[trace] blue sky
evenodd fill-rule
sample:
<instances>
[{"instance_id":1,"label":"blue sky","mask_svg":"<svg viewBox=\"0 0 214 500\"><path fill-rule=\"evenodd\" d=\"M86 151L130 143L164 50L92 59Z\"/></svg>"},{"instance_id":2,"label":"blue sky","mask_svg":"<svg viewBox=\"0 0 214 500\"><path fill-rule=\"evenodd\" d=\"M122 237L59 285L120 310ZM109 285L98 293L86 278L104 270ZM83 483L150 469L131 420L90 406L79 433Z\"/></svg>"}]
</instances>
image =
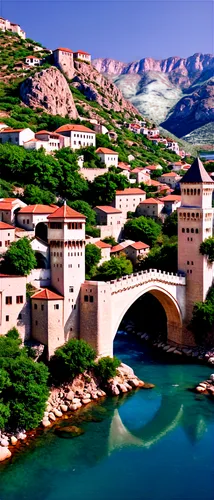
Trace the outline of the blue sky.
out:
<instances>
[{"instance_id":1,"label":"blue sky","mask_svg":"<svg viewBox=\"0 0 214 500\"><path fill-rule=\"evenodd\" d=\"M27 36L41 42L47 47L52 49L59 46L68 47L74 50L81 49L91 52L93 58L100 57L108 57L128 62L145 57L152 57L157 59L175 56L188 57L196 52L213 53L214 4L212 0L149 0L145 1L103 0L75 0L0 0L0 14L4 17L18 23L27 32Z\"/></svg>"}]
</instances>

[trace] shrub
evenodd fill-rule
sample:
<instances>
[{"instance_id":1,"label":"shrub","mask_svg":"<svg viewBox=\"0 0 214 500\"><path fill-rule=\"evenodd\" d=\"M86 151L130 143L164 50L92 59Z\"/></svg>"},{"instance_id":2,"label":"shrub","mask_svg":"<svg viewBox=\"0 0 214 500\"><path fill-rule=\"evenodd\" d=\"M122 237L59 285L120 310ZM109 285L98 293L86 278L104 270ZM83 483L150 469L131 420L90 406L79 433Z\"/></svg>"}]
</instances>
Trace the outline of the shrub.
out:
<instances>
[{"instance_id":1,"label":"shrub","mask_svg":"<svg viewBox=\"0 0 214 500\"><path fill-rule=\"evenodd\" d=\"M82 340L75 339L71 339L65 344L61 347L57 349L54 355L51 359L50 364L50 369L52 377L55 381L60 382L68 382L72 380L77 374L82 373L86 370L93 367L94 361L96 354L94 350L86 341Z\"/></svg>"},{"instance_id":2,"label":"shrub","mask_svg":"<svg viewBox=\"0 0 214 500\"><path fill-rule=\"evenodd\" d=\"M200 253L207 256L209 261L212 262L214 261L214 237L211 237L207 238L201 243L200 248Z\"/></svg>"},{"instance_id":3,"label":"shrub","mask_svg":"<svg viewBox=\"0 0 214 500\"><path fill-rule=\"evenodd\" d=\"M23 275L28 275L32 269L36 267L37 261L36 263L35 253L32 248L30 242L27 237L24 237L19 240L11 243L9 248L4 256L2 263L2 269L8 274Z\"/></svg>"},{"instance_id":4,"label":"shrub","mask_svg":"<svg viewBox=\"0 0 214 500\"><path fill-rule=\"evenodd\" d=\"M101 358L96 364L95 367L95 374L102 379L103 382L105 383L111 378L115 377L117 372L117 368L118 368L120 364L120 360L116 357L111 358L109 356Z\"/></svg>"}]
</instances>

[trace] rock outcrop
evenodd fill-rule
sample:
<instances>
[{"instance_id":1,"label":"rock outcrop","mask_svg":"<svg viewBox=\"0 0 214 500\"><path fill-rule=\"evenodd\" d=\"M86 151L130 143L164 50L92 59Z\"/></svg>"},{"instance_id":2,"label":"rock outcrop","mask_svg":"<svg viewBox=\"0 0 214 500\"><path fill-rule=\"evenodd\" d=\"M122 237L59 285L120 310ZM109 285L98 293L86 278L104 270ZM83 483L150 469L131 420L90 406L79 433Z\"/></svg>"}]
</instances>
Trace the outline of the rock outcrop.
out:
<instances>
[{"instance_id":1,"label":"rock outcrop","mask_svg":"<svg viewBox=\"0 0 214 500\"><path fill-rule=\"evenodd\" d=\"M72 85L80 90L86 97L90 101L95 101L102 106L105 110L112 110L116 112L128 113L128 115L136 115L138 112L136 108L128 101L124 97L122 93L115 84L99 73L92 65L88 65L84 63L78 62L74 63L75 70Z\"/></svg>"},{"instance_id":2,"label":"rock outcrop","mask_svg":"<svg viewBox=\"0 0 214 500\"><path fill-rule=\"evenodd\" d=\"M43 108L48 113L54 115L60 115L64 117L67 115L72 119L76 119L78 115L71 91L65 78L61 72L55 67L51 67L36 73L31 77L27 78L22 84L20 88L20 97L25 104L33 108Z\"/></svg>"}]
</instances>

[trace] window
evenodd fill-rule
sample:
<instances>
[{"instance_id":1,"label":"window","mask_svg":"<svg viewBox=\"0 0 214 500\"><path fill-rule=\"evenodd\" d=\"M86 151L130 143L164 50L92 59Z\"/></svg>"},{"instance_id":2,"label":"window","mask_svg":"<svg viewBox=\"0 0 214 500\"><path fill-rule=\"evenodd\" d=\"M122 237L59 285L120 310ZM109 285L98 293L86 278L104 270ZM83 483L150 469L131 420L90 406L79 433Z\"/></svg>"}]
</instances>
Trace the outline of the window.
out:
<instances>
[{"instance_id":1,"label":"window","mask_svg":"<svg viewBox=\"0 0 214 500\"><path fill-rule=\"evenodd\" d=\"M29 224L29 219L27 219L27 224Z\"/></svg>"},{"instance_id":2,"label":"window","mask_svg":"<svg viewBox=\"0 0 214 500\"><path fill-rule=\"evenodd\" d=\"M23 219L23 224L25 224L25 219Z\"/></svg>"},{"instance_id":3,"label":"window","mask_svg":"<svg viewBox=\"0 0 214 500\"><path fill-rule=\"evenodd\" d=\"M58 222L51 222L50 225L50 229L61 229L62 227L62 223Z\"/></svg>"},{"instance_id":4,"label":"window","mask_svg":"<svg viewBox=\"0 0 214 500\"><path fill-rule=\"evenodd\" d=\"M182 228L182 233L185 233L185 228Z\"/></svg>"},{"instance_id":5,"label":"window","mask_svg":"<svg viewBox=\"0 0 214 500\"><path fill-rule=\"evenodd\" d=\"M89 299L91 303L93 302L94 298L93 296L89 296Z\"/></svg>"},{"instance_id":6,"label":"window","mask_svg":"<svg viewBox=\"0 0 214 500\"><path fill-rule=\"evenodd\" d=\"M85 295L84 297L84 301L87 302L88 302L88 295Z\"/></svg>"},{"instance_id":7,"label":"window","mask_svg":"<svg viewBox=\"0 0 214 500\"><path fill-rule=\"evenodd\" d=\"M20 320L22 319L22 314L20 312L17 319Z\"/></svg>"},{"instance_id":8,"label":"window","mask_svg":"<svg viewBox=\"0 0 214 500\"><path fill-rule=\"evenodd\" d=\"M59 304L54 304L54 308L55 310L59 310Z\"/></svg>"},{"instance_id":9,"label":"window","mask_svg":"<svg viewBox=\"0 0 214 500\"><path fill-rule=\"evenodd\" d=\"M11 296L7 296L5 299L6 306L7 305L11 305L12 303L12 297Z\"/></svg>"},{"instance_id":10,"label":"window","mask_svg":"<svg viewBox=\"0 0 214 500\"><path fill-rule=\"evenodd\" d=\"M69 292L72 293L74 292L74 287L73 286L69 286Z\"/></svg>"},{"instance_id":11,"label":"window","mask_svg":"<svg viewBox=\"0 0 214 500\"><path fill-rule=\"evenodd\" d=\"M195 232L196 233L197 233L198 235L199 231L196 227Z\"/></svg>"},{"instance_id":12,"label":"window","mask_svg":"<svg viewBox=\"0 0 214 500\"><path fill-rule=\"evenodd\" d=\"M18 304L22 304L23 302L23 296L16 296L16 303Z\"/></svg>"},{"instance_id":13,"label":"window","mask_svg":"<svg viewBox=\"0 0 214 500\"><path fill-rule=\"evenodd\" d=\"M191 233L194 233L194 228L191 228Z\"/></svg>"},{"instance_id":14,"label":"window","mask_svg":"<svg viewBox=\"0 0 214 500\"><path fill-rule=\"evenodd\" d=\"M187 261L187 265L189 265L189 261Z\"/></svg>"},{"instance_id":15,"label":"window","mask_svg":"<svg viewBox=\"0 0 214 500\"><path fill-rule=\"evenodd\" d=\"M191 261L191 265L194 265L194 263L195 262Z\"/></svg>"},{"instance_id":16,"label":"window","mask_svg":"<svg viewBox=\"0 0 214 500\"><path fill-rule=\"evenodd\" d=\"M42 304L41 307L41 311L44 311L44 304Z\"/></svg>"},{"instance_id":17,"label":"window","mask_svg":"<svg viewBox=\"0 0 214 500\"><path fill-rule=\"evenodd\" d=\"M189 228L186 228L186 232L189 233Z\"/></svg>"},{"instance_id":18,"label":"window","mask_svg":"<svg viewBox=\"0 0 214 500\"><path fill-rule=\"evenodd\" d=\"M0 241L0 247L2 247L2 241Z\"/></svg>"},{"instance_id":19,"label":"window","mask_svg":"<svg viewBox=\"0 0 214 500\"><path fill-rule=\"evenodd\" d=\"M37 310L37 304L34 304L34 310Z\"/></svg>"},{"instance_id":20,"label":"window","mask_svg":"<svg viewBox=\"0 0 214 500\"><path fill-rule=\"evenodd\" d=\"M6 315L6 322L10 321L9 320L9 315Z\"/></svg>"},{"instance_id":21,"label":"window","mask_svg":"<svg viewBox=\"0 0 214 500\"><path fill-rule=\"evenodd\" d=\"M38 325L38 321L36 319L35 323L36 327Z\"/></svg>"}]
</instances>

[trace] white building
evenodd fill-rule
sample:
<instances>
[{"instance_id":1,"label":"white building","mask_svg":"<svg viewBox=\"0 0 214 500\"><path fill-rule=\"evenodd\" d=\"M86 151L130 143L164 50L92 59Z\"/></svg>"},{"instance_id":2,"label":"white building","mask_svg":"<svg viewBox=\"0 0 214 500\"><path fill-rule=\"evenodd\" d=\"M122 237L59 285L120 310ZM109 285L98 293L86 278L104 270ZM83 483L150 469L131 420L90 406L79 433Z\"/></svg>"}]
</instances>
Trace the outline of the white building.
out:
<instances>
[{"instance_id":1,"label":"white building","mask_svg":"<svg viewBox=\"0 0 214 500\"><path fill-rule=\"evenodd\" d=\"M25 64L29 66L39 66L41 63L41 59L35 56L31 55L25 58Z\"/></svg>"},{"instance_id":2,"label":"white building","mask_svg":"<svg viewBox=\"0 0 214 500\"><path fill-rule=\"evenodd\" d=\"M178 143L170 138L167 138L167 147L168 149L173 151L174 152L178 155L179 155L179 147Z\"/></svg>"},{"instance_id":3,"label":"white building","mask_svg":"<svg viewBox=\"0 0 214 500\"><path fill-rule=\"evenodd\" d=\"M17 219L18 225L22 228L26 229L28 231L33 231L39 223L47 223L48 221L47 217L51 214L55 212L58 207L53 205L53 206L48 205L36 204L34 205L28 205L20 209L17 215Z\"/></svg>"},{"instance_id":4,"label":"white building","mask_svg":"<svg viewBox=\"0 0 214 500\"><path fill-rule=\"evenodd\" d=\"M90 53L79 50L79 51L73 53L73 55L74 59L83 61L84 62L91 63L91 55Z\"/></svg>"},{"instance_id":5,"label":"white building","mask_svg":"<svg viewBox=\"0 0 214 500\"><path fill-rule=\"evenodd\" d=\"M181 195L175 195L171 194L159 199L161 203L162 202L164 205L164 210L167 215L171 214L181 206Z\"/></svg>"},{"instance_id":6,"label":"white building","mask_svg":"<svg viewBox=\"0 0 214 500\"><path fill-rule=\"evenodd\" d=\"M11 225L4 222L0 222L0 254L6 252L11 243L15 240L15 227Z\"/></svg>"},{"instance_id":7,"label":"white building","mask_svg":"<svg viewBox=\"0 0 214 500\"><path fill-rule=\"evenodd\" d=\"M65 144L65 139L62 135L52 132L50 132L43 130L36 133L35 132L35 137L24 143L23 145L25 149L33 150L37 150L41 148L42 147L46 150L47 154L53 151L61 149Z\"/></svg>"},{"instance_id":8,"label":"white building","mask_svg":"<svg viewBox=\"0 0 214 500\"><path fill-rule=\"evenodd\" d=\"M114 151L104 147L99 147L96 151L101 160L106 166L107 167L113 166L117 167L118 165L118 153Z\"/></svg>"},{"instance_id":9,"label":"white building","mask_svg":"<svg viewBox=\"0 0 214 500\"><path fill-rule=\"evenodd\" d=\"M5 18L0 17L0 30L6 32L4 31L9 31L13 33L17 33L22 39L25 39L26 38L26 34L17 23L12 23L8 20L4 19Z\"/></svg>"},{"instance_id":10,"label":"white building","mask_svg":"<svg viewBox=\"0 0 214 500\"><path fill-rule=\"evenodd\" d=\"M26 203L17 198L2 198L0 201L0 221L2 221L9 224L15 225L16 219L16 215L19 209L26 206Z\"/></svg>"},{"instance_id":11,"label":"white building","mask_svg":"<svg viewBox=\"0 0 214 500\"><path fill-rule=\"evenodd\" d=\"M159 129L157 128L152 128L154 129L149 129L148 132L148 138L151 138L159 136Z\"/></svg>"},{"instance_id":12,"label":"white building","mask_svg":"<svg viewBox=\"0 0 214 500\"><path fill-rule=\"evenodd\" d=\"M7 142L20 146L24 145L24 143L34 138L34 133L30 128L18 129L6 128L8 129L1 130L0 133L0 143L4 144L5 143Z\"/></svg>"},{"instance_id":13,"label":"white building","mask_svg":"<svg viewBox=\"0 0 214 500\"><path fill-rule=\"evenodd\" d=\"M115 196L114 206L121 211L124 219L127 219L127 213L130 212L135 212L136 209L140 202L144 200L146 198L146 194L145 191L144 191L139 188L127 188L123 190L117 190Z\"/></svg>"},{"instance_id":14,"label":"white building","mask_svg":"<svg viewBox=\"0 0 214 500\"><path fill-rule=\"evenodd\" d=\"M69 142L69 146L73 149L79 149L85 147L93 146L94 148L96 145L96 136L95 131L92 130L82 125L74 124L68 124L60 127L55 131L57 133L64 136L64 137L68 138ZM68 145L67 143L66 146Z\"/></svg>"},{"instance_id":15,"label":"white building","mask_svg":"<svg viewBox=\"0 0 214 500\"><path fill-rule=\"evenodd\" d=\"M161 183L166 184L172 188L173 190L177 186L181 178L182 177L175 172L169 172L171 173L166 173L161 175L158 179Z\"/></svg>"}]
</instances>

